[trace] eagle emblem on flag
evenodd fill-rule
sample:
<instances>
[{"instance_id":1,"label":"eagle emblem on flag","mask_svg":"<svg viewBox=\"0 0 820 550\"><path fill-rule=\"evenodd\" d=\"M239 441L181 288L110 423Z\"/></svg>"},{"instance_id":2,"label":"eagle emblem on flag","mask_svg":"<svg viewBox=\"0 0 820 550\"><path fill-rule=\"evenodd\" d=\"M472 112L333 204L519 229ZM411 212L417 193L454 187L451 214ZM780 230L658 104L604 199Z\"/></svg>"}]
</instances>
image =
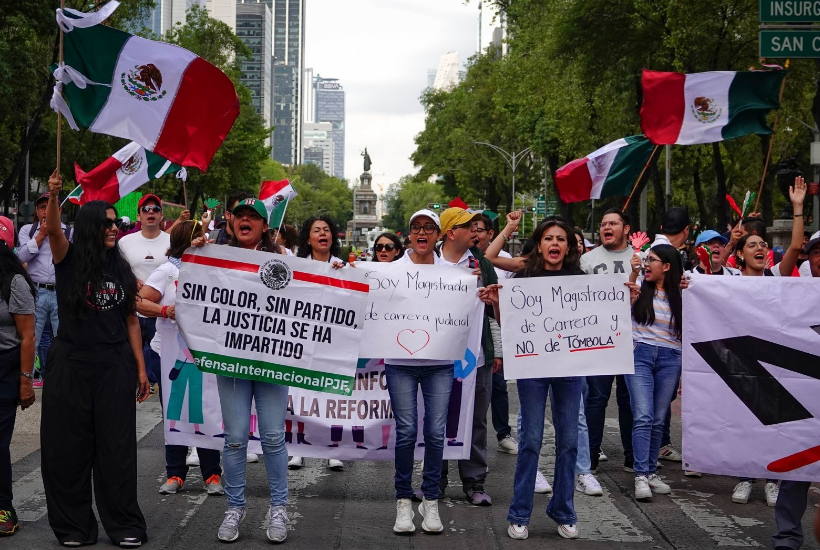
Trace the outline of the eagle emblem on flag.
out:
<instances>
[{"instance_id":1,"label":"eagle emblem on flag","mask_svg":"<svg viewBox=\"0 0 820 550\"><path fill-rule=\"evenodd\" d=\"M693 115L698 121L704 124L711 124L720 118L723 109L715 104L715 100L711 98L701 96L694 99L693 103L690 107Z\"/></svg>"},{"instance_id":2,"label":"eagle emblem on flag","mask_svg":"<svg viewBox=\"0 0 820 550\"><path fill-rule=\"evenodd\" d=\"M124 89L133 97L139 100L150 101L156 101L166 96L168 90L162 90L162 74L158 67L151 63L141 65L135 65L133 69L127 72L121 73L121 83Z\"/></svg>"},{"instance_id":3,"label":"eagle emblem on flag","mask_svg":"<svg viewBox=\"0 0 820 550\"><path fill-rule=\"evenodd\" d=\"M130 176L136 174L141 168L143 159L139 154L132 155L121 167L120 170L124 175Z\"/></svg>"}]
</instances>

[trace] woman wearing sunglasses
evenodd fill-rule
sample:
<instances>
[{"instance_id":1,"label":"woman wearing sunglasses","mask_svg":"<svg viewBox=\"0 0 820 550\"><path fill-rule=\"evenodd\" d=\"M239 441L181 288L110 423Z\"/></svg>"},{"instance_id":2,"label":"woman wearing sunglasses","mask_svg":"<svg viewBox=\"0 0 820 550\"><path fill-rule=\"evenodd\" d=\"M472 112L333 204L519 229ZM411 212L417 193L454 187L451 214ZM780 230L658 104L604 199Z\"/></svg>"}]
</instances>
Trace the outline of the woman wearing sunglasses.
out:
<instances>
[{"instance_id":1,"label":"woman wearing sunglasses","mask_svg":"<svg viewBox=\"0 0 820 550\"><path fill-rule=\"evenodd\" d=\"M398 236L392 233L384 232L377 237L373 249L374 251L373 262L392 262L403 256L404 250L401 242Z\"/></svg>"},{"instance_id":2,"label":"woman wearing sunglasses","mask_svg":"<svg viewBox=\"0 0 820 550\"><path fill-rule=\"evenodd\" d=\"M59 328L47 361L50 384L44 386L41 426L41 463L50 525L60 544L71 547L97 543L98 525L92 509L92 470L95 500L102 524L111 541L125 548L136 547L147 541L146 523L137 501L137 467L135 387L139 388L136 398L140 403L149 396L149 386L144 365L139 324L136 315L137 280L117 244L117 213L113 206L103 201L91 201L80 208L75 222L74 243L69 243L61 229L58 199L63 180L56 170L49 179L49 198L46 213L50 245L55 265Z\"/></svg>"}]
</instances>

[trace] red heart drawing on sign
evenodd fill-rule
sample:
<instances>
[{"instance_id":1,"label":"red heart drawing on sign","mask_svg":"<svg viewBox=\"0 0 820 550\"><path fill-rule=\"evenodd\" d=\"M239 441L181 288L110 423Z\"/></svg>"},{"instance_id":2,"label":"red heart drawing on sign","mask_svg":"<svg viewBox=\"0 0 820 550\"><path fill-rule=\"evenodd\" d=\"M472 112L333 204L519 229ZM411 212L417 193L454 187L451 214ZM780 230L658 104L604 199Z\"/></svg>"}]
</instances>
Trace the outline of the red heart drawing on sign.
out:
<instances>
[{"instance_id":1,"label":"red heart drawing on sign","mask_svg":"<svg viewBox=\"0 0 820 550\"><path fill-rule=\"evenodd\" d=\"M428 332L420 329L418 330L404 329L397 334L397 343L411 355L412 355L419 351L428 345L430 337Z\"/></svg>"}]
</instances>

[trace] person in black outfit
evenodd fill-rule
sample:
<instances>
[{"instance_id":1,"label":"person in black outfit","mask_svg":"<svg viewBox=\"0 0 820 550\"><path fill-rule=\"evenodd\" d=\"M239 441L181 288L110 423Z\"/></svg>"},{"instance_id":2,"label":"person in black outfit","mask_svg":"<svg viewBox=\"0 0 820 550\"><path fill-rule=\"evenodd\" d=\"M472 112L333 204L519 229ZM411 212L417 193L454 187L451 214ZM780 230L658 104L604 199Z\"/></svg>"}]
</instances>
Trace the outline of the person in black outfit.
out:
<instances>
[{"instance_id":1,"label":"person in black outfit","mask_svg":"<svg viewBox=\"0 0 820 550\"><path fill-rule=\"evenodd\" d=\"M116 244L117 224L115 207L104 201L91 201L80 209L76 219L74 243L69 243L59 226L58 198L63 181L56 170L49 180L49 199L46 215L56 276L59 328L46 363L51 384L44 386L41 426L41 460L49 523L57 539L63 546L72 547L97 543L98 527L92 508L92 470L96 504L103 527L112 542L124 548L136 547L147 541L146 523L137 501L137 459L135 394L140 403L149 396L149 385L144 364L140 329L135 308L138 282Z\"/></svg>"}]
</instances>

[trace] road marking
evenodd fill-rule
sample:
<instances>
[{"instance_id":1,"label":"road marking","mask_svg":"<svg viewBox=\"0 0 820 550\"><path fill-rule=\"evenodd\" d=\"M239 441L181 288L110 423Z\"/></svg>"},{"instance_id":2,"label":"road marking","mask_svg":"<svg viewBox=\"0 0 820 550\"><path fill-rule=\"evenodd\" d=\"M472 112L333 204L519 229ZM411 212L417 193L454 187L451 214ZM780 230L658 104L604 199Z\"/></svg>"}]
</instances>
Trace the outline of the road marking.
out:
<instances>
[{"instance_id":1,"label":"road marking","mask_svg":"<svg viewBox=\"0 0 820 550\"><path fill-rule=\"evenodd\" d=\"M46 499L42 479L41 468L38 467L12 485L15 498L15 506L19 520L25 522L36 522L47 514ZM162 411L158 400L151 400L136 406L138 407L136 432L137 442L141 440L158 424L162 421Z\"/></svg>"},{"instance_id":2,"label":"road marking","mask_svg":"<svg viewBox=\"0 0 820 550\"><path fill-rule=\"evenodd\" d=\"M740 527L754 525L756 520L748 518L731 518L724 515L721 510L707 500L712 494L676 489L671 497L672 501L680 507L681 511L701 529L707 533L719 546L758 547L762 545L749 537L745 537ZM678 494L689 494L692 498L681 498Z\"/></svg>"}]
</instances>

